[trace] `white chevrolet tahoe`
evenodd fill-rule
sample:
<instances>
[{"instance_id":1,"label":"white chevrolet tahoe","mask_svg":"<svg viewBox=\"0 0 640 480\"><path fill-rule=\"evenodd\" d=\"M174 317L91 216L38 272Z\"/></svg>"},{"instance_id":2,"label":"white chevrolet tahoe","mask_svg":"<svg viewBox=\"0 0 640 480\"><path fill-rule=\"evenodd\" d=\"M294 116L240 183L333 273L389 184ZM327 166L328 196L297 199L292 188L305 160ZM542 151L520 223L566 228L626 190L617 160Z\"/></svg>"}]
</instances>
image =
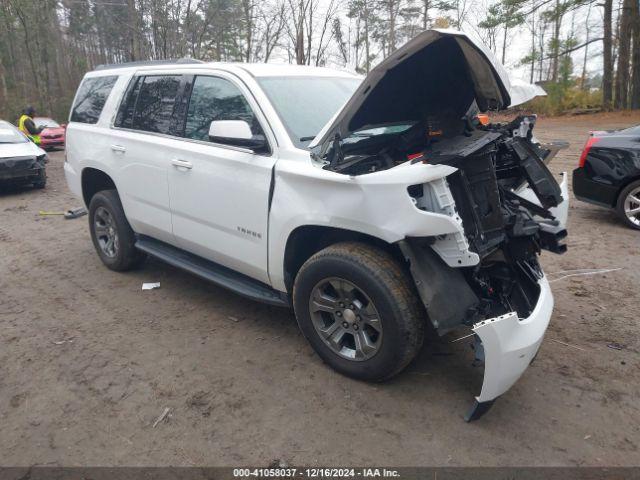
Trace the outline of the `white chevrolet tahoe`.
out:
<instances>
[{"instance_id":1,"label":"white chevrolet tahoe","mask_svg":"<svg viewBox=\"0 0 640 480\"><path fill-rule=\"evenodd\" d=\"M410 363L422 345L426 327L441 335L456 329L469 329L477 357L485 366L483 387L466 419L478 418L520 377L535 356L552 314L553 296L537 258L542 248L562 254L568 205L566 179L557 182L545 165L557 149L539 144L532 135L535 116L519 117L508 123L489 123L477 113L509 107L519 93L511 88L507 75L490 53L459 31L427 30L388 57L365 78L330 69L299 66L231 64L188 61L103 66L85 76L76 94L67 128L65 173L70 189L88 205L90 234L101 261L112 270L125 271L138 265L149 254L249 298L294 309L301 330L321 358L341 374L377 382L394 376Z\"/></svg>"}]
</instances>

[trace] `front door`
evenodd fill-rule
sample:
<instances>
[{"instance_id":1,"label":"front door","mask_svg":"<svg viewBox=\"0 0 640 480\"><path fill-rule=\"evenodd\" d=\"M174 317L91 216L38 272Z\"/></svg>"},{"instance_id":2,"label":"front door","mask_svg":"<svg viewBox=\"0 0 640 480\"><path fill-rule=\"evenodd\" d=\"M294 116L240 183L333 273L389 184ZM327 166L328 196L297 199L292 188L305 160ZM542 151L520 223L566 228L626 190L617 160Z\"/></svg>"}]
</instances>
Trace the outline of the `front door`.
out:
<instances>
[{"instance_id":1,"label":"front door","mask_svg":"<svg viewBox=\"0 0 640 480\"><path fill-rule=\"evenodd\" d=\"M174 237L179 246L186 250L264 282L268 284L267 262L268 207L272 170L276 159L268 152L257 153L239 146L210 142L209 127L213 120L243 120L250 124L253 135L264 135L263 127L255 114L244 86L221 76L197 75L193 80L182 134L184 138L167 151L170 164L168 179Z\"/></svg>"}]
</instances>

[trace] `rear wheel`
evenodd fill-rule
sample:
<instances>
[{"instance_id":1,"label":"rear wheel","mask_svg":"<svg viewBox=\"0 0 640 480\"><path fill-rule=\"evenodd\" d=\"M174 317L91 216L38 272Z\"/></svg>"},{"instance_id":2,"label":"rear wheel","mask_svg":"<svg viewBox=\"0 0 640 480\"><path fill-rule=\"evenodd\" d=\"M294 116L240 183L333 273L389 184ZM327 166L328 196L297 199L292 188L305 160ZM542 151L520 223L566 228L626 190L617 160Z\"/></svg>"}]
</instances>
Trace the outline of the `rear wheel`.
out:
<instances>
[{"instance_id":1,"label":"rear wheel","mask_svg":"<svg viewBox=\"0 0 640 480\"><path fill-rule=\"evenodd\" d=\"M618 198L616 210L621 219L629 226L636 229L640 229L640 180L638 180L633 182L622 190Z\"/></svg>"},{"instance_id":2,"label":"rear wheel","mask_svg":"<svg viewBox=\"0 0 640 480\"><path fill-rule=\"evenodd\" d=\"M408 365L418 352L423 342L424 332L423 311L410 278L400 264L388 252L369 245L349 242L332 245L312 256L302 267L296 278L293 293L294 306L299 325L305 336L322 359L337 371L353 378L371 381L382 381L395 375Z\"/></svg>"},{"instance_id":3,"label":"rear wheel","mask_svg":"<svg viewBox=\"0 0 640 480\"><path fill-rule=\"evenodd\" d=\"M88 216L91 235L94 246L103 263L109 268L116 271L126 271L139 265L144 260L145 255L135 248L135 235L126 218L118 195L115 190L104 190L95 194L90 201Z\"/></svg>"}]
</instances>

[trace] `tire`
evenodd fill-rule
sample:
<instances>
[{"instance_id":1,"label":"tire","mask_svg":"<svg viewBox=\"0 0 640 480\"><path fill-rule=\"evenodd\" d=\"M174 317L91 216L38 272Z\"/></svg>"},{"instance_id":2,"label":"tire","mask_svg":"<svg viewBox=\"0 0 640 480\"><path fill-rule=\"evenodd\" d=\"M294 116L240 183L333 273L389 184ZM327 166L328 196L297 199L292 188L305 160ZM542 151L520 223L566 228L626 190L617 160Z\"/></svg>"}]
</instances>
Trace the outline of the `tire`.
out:
<instances>
[{"instance_id":1,"label":"tire","mask_svg":"<svg viewBox=\"0 0 640 480\"><path fill-rule=\"evenodd\" d=\"M46 172L44 168L39 171L39 173L38 177L33 183L33 187L37 189L44 189L46 185L47 179Z\"/></svg>"},{"instance_id":2,"label":"tire","mask_svg":"<svg viewBox=\"0 0 640 480\"><path fill-rule=\"evenodd\" d=\"M414 358L420 350L424 338L425 314L412 281L408 274L390 254L381 249L362 243L346 242L332 245L318 252L305 262L296 276L293 291L293 300L296 317L301 330L314 349L323 360L338 372L356 379L377 382L387 380L402 371ZM356 338L360 338L359 345L367 347L358 352ZM325 340L333 330L334 341ZM340 299L344 299L344 309L341 309Z\"/></svg>"},{"instance_id":3,"label":"tire","mask_svg":"<svg viewBox=\"0 0 640 480\"><path fill-rule=\"evenodd\" d=\"M102 262L110 269L116 271L127 271L140 265L145 260L145 255L135 248L135 235L125 216L119 197L116 190L104 190L95 194L90 201L88 216L91 236L94 246Z\"/></svg>"},{"instance_id":4,"label":"tire","mask_svg":"<svg viewBox=\"0 0 640 480\"><path fill-rule=\"evenodd\" d=\"M640 180L636 180L623 189L618 197L616 207L616 211L618 215L625 223L629 227L640 230L640 211L634 216L627 216L627 208L640 208Z\"/></svg>"}]
</instances>

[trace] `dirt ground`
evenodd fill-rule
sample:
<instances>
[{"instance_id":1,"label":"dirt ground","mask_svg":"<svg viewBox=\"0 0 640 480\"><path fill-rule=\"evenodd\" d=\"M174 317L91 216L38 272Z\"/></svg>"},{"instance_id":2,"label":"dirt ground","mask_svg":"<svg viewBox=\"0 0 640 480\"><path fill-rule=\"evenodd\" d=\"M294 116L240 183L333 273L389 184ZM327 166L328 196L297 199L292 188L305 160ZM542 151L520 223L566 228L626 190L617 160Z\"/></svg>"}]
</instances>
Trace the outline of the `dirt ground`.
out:
<instances>
[{"instance_id":1,"label":"dirt ground","mask_svg":"<svg viewBox=\"0 0 640 480\"><path fill-rule=\"evenodd\" d=\"M74 220L39 215L40 210L58 211L81 205L67 190L62 170L63 152L54 152L48 168L50 182L45 191L17 189L0 193L0 465L268 465L276 461L299 465L384 465L407 466L436 465L640 465L640 321L640 233L626 228L613 213L572 199L567 255L542 255L547 273L586 268L621 268L607 274L566 278L552 283L557 307L537 360L482 420L467 425L462 418L480 387L483 370L472 367L468 343L450 343L453 337L428 341L419 357L402 375L385 384L368 384L344 378L323 364L303 339L290 312L246 300L157 261L149 261L142 270L121 275L103 268L91 245L86 217ZM572 143L552 164L554 172L574 169L589 129L617 128L640 122L640 115L614 114L540 120L536 133L543 140L563 139ZM161 289L141 292L141 283L161 281ZM153 426L166 407L170 409L164 420Z\"/></svg>"}]
</instances>

